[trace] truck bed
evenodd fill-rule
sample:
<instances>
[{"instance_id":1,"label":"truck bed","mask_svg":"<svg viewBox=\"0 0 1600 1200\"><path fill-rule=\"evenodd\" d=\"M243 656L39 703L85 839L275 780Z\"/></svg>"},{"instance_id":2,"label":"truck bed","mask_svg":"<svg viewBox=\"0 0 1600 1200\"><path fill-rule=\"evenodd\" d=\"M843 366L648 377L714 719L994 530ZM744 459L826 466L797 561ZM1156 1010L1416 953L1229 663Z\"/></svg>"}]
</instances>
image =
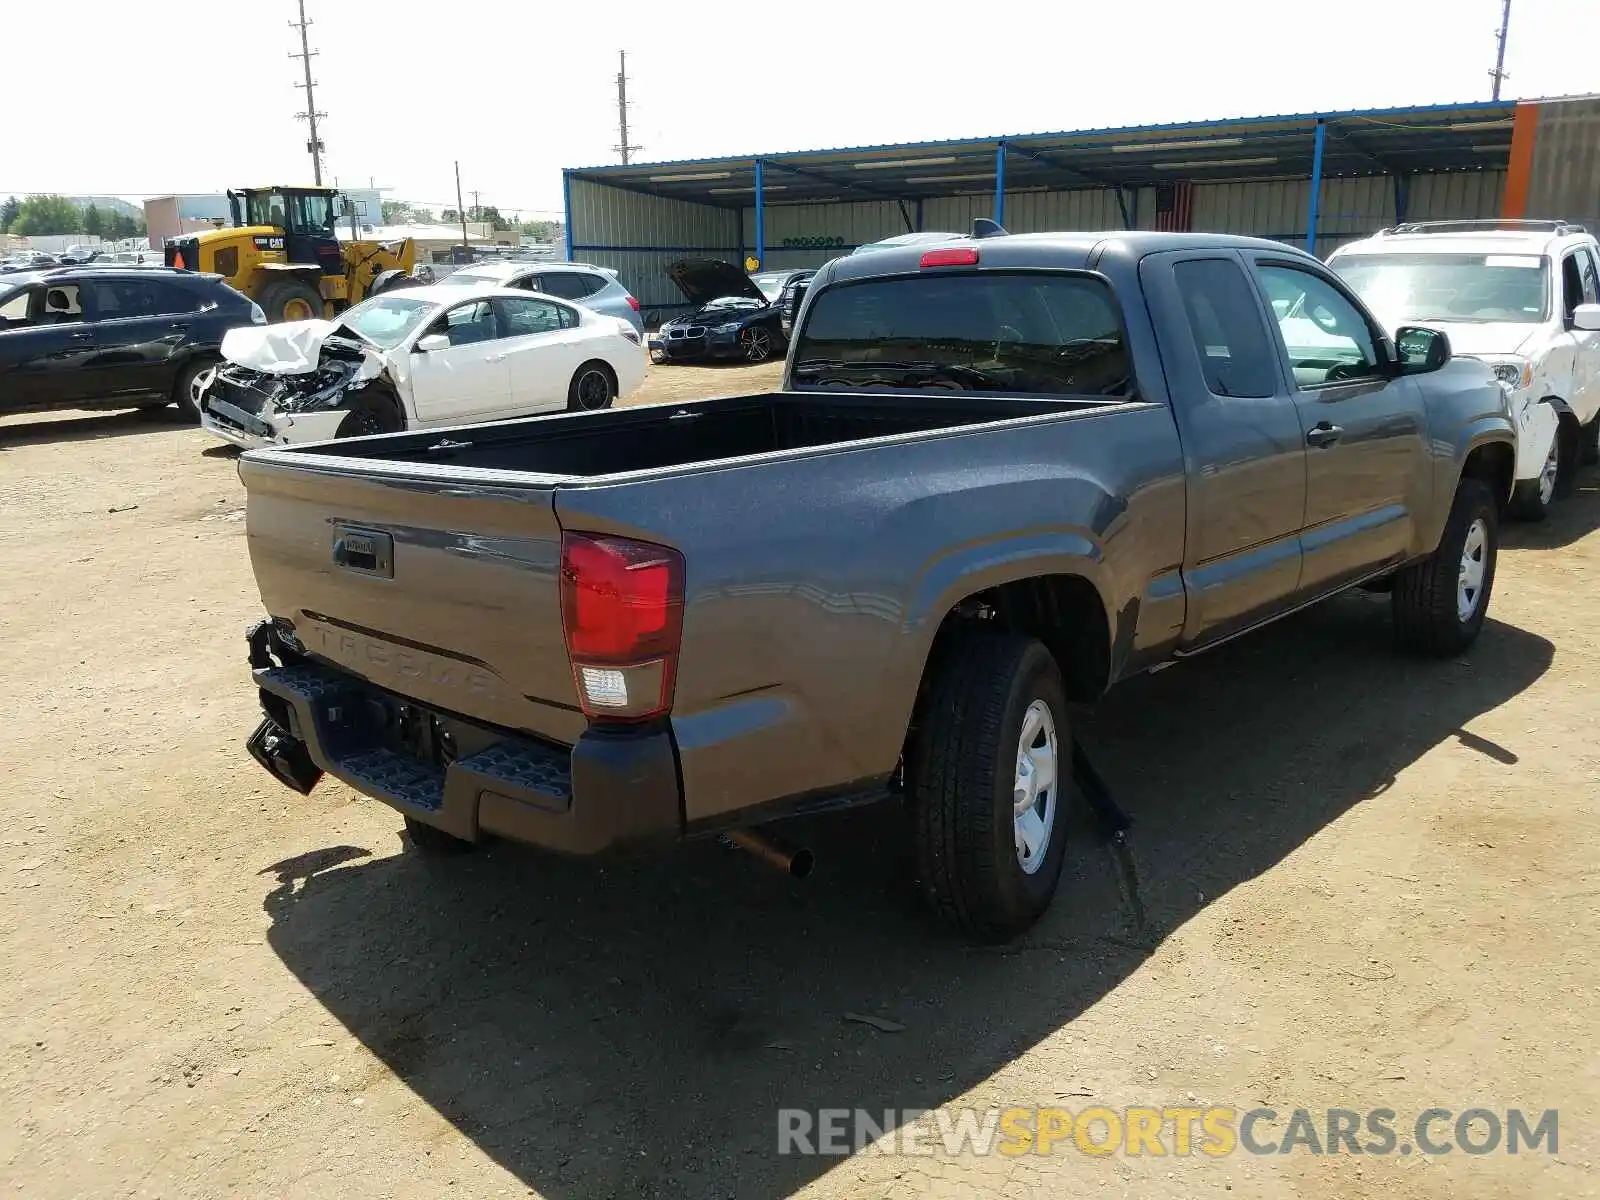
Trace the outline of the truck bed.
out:
<instances>
[{"instance_id":1,"label":"truck bed","mask_svg":"<svg viewBox=\"0 0 1600 1200\"><path fill-rule=\"evenodd\" d=\"M389 437L374 441L325 443L288 452L508 471L581 478L688 466L701 463L846 443L887 436L969 426L1019 417L1072 411L1106 402L961 395L858 394L838 397L809 393L779 392L677 405L640 406L596 414L560 415Z\"/></svg>"}]
</instances>

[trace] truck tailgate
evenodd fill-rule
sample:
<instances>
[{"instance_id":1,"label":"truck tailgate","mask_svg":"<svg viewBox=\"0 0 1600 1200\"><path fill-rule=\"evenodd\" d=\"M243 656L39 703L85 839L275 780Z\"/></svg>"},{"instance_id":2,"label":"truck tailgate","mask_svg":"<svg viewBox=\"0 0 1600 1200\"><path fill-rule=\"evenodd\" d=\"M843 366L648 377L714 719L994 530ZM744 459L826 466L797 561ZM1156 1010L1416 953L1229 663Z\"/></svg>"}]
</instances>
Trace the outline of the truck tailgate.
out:
<instances>
[{"instance_id":1,"label":"truck tailgate","mask_svg":"<svg viewBox=\"0 0 1600 1200\"><path fill-rule=\"evenodd\" d=\"M239 465L248 492L247 531L251 560L263 602L273 617L290 620L308 653L397 693L466 717L572 744L585 729L563 640L559 595L560 530L553 508L554 483L478 484L446 469L330 458L305 463L247 454Z\"/></svg>"}]
</instances>

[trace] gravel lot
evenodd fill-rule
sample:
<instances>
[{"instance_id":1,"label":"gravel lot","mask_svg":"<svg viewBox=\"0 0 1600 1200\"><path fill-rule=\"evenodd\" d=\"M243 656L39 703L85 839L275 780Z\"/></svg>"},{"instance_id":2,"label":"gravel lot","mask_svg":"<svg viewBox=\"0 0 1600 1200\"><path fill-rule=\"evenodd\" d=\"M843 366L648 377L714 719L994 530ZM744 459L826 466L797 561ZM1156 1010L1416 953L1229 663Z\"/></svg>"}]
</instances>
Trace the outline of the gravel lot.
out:
<instances>
[{"instance_id":1,"label":"gravel lot","mask_svg":"<svg viewBox=\"0 0 1600 1200\"><path fill-rule=\"evenodd\" d=\"M1510 529L1488 626L1466 660L1423 664L1392 655L1383 598L1346 597L1209 656L1121 687L1081 729L1134 822L1132 894L1104 845L1084 830L1050 916L1017 946L976 952L941 933L918 913L889 811L851 814L814 827L818 872L798 885L714 845L602 870L505 846L443 865L402 854L398 816L332 782L299 799L248 761L241 743L256 719L242 632L257 615L234 462L198 429L120 414L0 421L0 677L5 681L0 1002L0 1188L41 1197L542 1197L1001 1196L1552 1198L1600 1195L1600 966L1596 596L1600 575L1600 494L1593 472L1547 526ZM1100 1104L1372 1109L1559 1108L1559 1151L1475 1156L1090 1157L1069 1148L1048 1157L778 1156L776 1109ZM769 368L653 368L644 398L667 399L772 386ZM880 1031L846 1012L903 1025Z\"/></svg>"}]
</instances>

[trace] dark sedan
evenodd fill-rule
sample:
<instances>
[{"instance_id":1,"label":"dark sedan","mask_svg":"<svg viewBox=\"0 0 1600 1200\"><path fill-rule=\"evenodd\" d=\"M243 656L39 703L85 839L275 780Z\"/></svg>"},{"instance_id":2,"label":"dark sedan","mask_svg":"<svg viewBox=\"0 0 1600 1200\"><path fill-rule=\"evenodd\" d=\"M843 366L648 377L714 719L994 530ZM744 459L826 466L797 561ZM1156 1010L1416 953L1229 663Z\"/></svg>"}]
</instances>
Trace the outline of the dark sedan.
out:
<instances>
[{"instance_id":1,"label":"dark sedan","mask_svg":"<svg viewBox=\"0 0 1600 1200\"><path fill-rule=\"evenodd\" d=\"M105 267L97 266L55 269L0 277L0 413L85 408L158 408L175 403L189 419L198 419L196 396L204 375L218 360L222 338L227 329L266 321L260 308L217 276L153 267Z\"/></svg>"},{"instance_id":2,"label":"dark sedan","mask_svg":"<svg viewBox=\"0 0 1600 1200\"><path fill-rule=\"evenodd\" d=\"M796 276L809 276L809 271L769 272L751 276L723 260L691 259L674 263L667 273L696 311L663 324L648 340L652 358L656 362L732 359L758 363L783 353L787 343L780 297Z\"/></svg>"}]
</instances>

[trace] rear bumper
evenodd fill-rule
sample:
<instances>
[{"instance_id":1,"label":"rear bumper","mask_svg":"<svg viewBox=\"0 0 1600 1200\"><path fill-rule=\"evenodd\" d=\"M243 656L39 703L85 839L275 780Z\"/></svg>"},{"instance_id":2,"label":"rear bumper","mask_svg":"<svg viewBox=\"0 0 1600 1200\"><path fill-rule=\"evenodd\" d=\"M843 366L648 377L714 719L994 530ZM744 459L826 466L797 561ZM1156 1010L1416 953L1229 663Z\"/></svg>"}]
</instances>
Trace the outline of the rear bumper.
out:
<instances>
[{"instance_id":1,"label":"rear bumper","mask_svg":"<svg viewBox=\"0 0 1600 1200\"><path fill-rule=\"evenodd\" d=\"M468 841L492 834L573 855L589 855L649 842L674 840L681 834L681 800L675 747L667 730L611 732L590 729L569 749L429 710L347 674L311 663L254 670L268 718L301 744L315 767L412 818ZM460 756L442 766L393 748L393 739L382 735L387 719L372 714L398 712L429 723L461 745Z\"/></svg>"}]
</instances>

